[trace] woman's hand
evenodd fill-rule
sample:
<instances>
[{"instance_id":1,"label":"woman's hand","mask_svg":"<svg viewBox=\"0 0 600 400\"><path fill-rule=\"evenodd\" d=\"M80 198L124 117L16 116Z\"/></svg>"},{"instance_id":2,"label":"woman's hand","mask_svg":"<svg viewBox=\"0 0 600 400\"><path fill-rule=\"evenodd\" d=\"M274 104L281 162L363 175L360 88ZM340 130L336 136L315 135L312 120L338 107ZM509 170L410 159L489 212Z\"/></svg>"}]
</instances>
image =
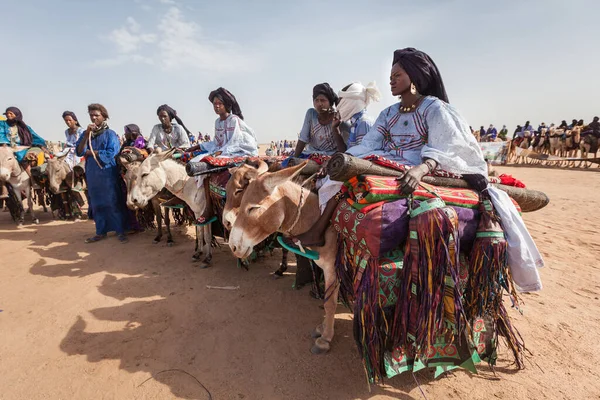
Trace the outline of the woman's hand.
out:
<instances>
[{"instance_id":1,"label":"woman's hand","mask_svg":"<svg viewBox=\"0 0 600 400\"><path fill-rule=\"evenodd\" d=\"M400 180L401 189L403 194L410 194L414 192L417 188L423 177L429 173L429 167L425 164L421 164L421 165L411 168Z\"/></svg>"},{"instance_id":2,"label":"woman's hand","mask_svg":"<svg viewBox=\"0 0 600 400\"><path fill-rule=\"evenodd\" d=\"M341 118L339 112L336 111L334 114L332 122L332 130L337 133L340 134L339 125L340 127L341 122Z\"/></svg>"},{"instance_id":3,"label":"woman's hand","mask_svg":"<svg viewBox=\"0 0 600 400\"><path fill-rule=\"evenodd\" d=\"M462 176L463 179L468 183L470 187L480 192L481 192L487 188L489 183L487 178L485 176L478 174L467 174Z\"/></svg>"}]
</instances>

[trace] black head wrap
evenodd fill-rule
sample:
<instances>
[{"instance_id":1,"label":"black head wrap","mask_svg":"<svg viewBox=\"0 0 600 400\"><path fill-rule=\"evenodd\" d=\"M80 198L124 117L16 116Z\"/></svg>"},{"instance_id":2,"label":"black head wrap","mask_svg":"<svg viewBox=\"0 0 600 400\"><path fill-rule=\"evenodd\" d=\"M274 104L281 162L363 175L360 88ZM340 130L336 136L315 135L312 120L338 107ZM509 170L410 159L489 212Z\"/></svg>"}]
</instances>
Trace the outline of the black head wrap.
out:
<instances>
[{"instance_id":1,"label":"black head wrap","mask_svg":"<svg viewBox=\"0 0 600 400\"><path fill-rule=\"evenodd\" d=\"M331 106L337 105L339 101L338 96L328 83L322 83L314 86L313 91L313 101L319 95L324 95L329 101Z\"/></svg>"},{"instance_id":2,"label":"black head wrap","mask_svg":"<svg viewBox=\"0 0 600 400\"><path fill-rule=\"evenodd\" d=\"M242 120L244 119L239 105L234 95L224 88L220 87L210 93L208 98L211 103L213 103L214 99L217 98L223 103L227 111L237 116Z\"/></svg>"},{"instance_id":3,"label":"black head wrap","mask_svg":"<svg viewBox=\"0 0 600 400\"><path fill-rule=\"evenodd\" d=\"M183 123L181 119L177 116L177 114L176 110L165 104L162 105L157 108L157 116L161 111L165 111L171 120L175 119L178 124L181 125L188 135L191 133Z\"/></svg>"},{"instance_id":4,"label":"black head wrap","mask_svg":"<svg viewBox=\"0 0 600 400\"><path fill-rule=\"evenodd\" d=\"M81 127L80 123L79 123L77 118L73 111L66 111L64 113L63 111L62 117L63 119L68 116L69 116L76 122L76 126Z\"/></svg>"},{"instance_id":5,"label":"black head wrap","mask_svg":"<svg viewBox=\"0 0 600 400\"><path fill-rule=\"evenodd\" d=\"M21 145L26 146L31 146L32 142L32 136L30 131L28 127L23 120L22 112L16 107L8 107L4 114L5 116L8 112L12 112L15 116L15 119L6 121L9 126L17 125L18 132L19 138L20 136Z\"/></svg>"},{"instance_id":6,"label":"black head wrap","mask_svg":"<svg viewBox=\"0 0 600 400\"><path fill-rule=\"evenodd\" d=\"M124 128L126 132L133 133L140 135L141 135L141 131L138 125L134 124L129 124L124 127Z\"/></svg>"},{"instance_id":7,"label":"black head wrap","mask_svg":"<svg viewBox=\"0 0 600 400\"><path fill-rule=\"evenodd\" d=\"M432 59L424 52L411 48L407 48L394 51L393 64L399 64L406 72L420 94L434 96L447 103L449 103L448 97L446 92L440 72Z\"/></svg>"}]
</instances>

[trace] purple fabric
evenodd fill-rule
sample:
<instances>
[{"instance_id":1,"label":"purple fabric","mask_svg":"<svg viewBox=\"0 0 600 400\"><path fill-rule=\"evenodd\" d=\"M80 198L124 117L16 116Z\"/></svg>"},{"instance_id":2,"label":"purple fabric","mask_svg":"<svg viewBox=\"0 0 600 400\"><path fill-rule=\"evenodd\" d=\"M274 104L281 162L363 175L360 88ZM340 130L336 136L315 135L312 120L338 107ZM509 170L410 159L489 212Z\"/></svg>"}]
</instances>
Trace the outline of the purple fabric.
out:
<instances>
[{"instance_id":1,"label":"purple fabric","mask_svg":"<svg viewBox=\"0 0 600 400\"><path fill-rule=\"evenodd\" d=\"M380 256L394 249L403 244L408 236L409 226L408 199L401 199L391 202L385 203L382 207L381 226L382 228L380 250ZM474 242L479 220L479 211L476 209L457 207L453 207L458 214L459 222L460 246L461 251L469 252ZM420 203L415 200L415 207Z\"/></svg>"}]
</instances>

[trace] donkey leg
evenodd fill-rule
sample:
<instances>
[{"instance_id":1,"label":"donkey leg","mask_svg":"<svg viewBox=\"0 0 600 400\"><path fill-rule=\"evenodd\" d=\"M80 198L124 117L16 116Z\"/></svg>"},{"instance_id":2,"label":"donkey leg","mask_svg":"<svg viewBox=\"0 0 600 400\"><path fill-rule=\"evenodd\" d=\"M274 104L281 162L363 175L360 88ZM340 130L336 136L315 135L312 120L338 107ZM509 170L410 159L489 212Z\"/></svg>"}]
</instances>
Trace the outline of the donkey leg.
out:
<instances>
[{"instance_id":1,"label":"donkey leg","mask_svg":"<svg viewBox=\"0 0 600 400\"><path fill-rule=\"evenodd\" d=\"M195 262L200 261L200 259L204 245L204 240L203 229L197 226L195 226L196 245L195 250L195 251L192 257L192 261Z\"/></svg>"},{"instance_id":2,"label":"donkey leg","mask_svg":"<svg viewBox=\"0 0 600 400\"><path fill-rule=\"evenodd\" d=\"M211 248L212 240L212 234L211 223L200 228L203 232L203 239L202 243L203 251L205 255L204 259L199 266L201 269L207 268L211 266L212 256L212 246Z\"/></svg>"},{"instance_id":3,"label":"donkey leg","mask_svg":"<svg viewBox=\"0 0 600 400\"><path fill-rule=\"evenodd\" d=\"M274 273L275 277L279 277L283 276L284 272L286 272L288 268L287 262L289 253L290 252L286 249L282 249L282 260L279 269Z\"/></svg>"},{"instance_id":4,"label":"donkey leg","mask_svg":"<svg viewBox=\"0 0 600 400\"><path fill-rule=\"evenodd\" d=\"M325 301L324 303L325 317L322 325L316 327L315 331L313 333L313 337L317 337L311 349L312 354L324 354L330 350L330 344L334 336L334 328L335 314L337 306L339 290L339 284L336 277L334 264L324 269L326 291L325 292Z\"/></svg>"},{"instance_id":5,"label":"donkey leg","mask_svg":"<svg viewBox=\"0 0 600 400\"><path fill-rule=\"evenodd\" d=\"M16 189L15 188L16 205L18 209L17 214L18 212L18 217L16 221L18 228L23 227L25 219L25 209L23 206L23 201L22 196L20 190Z\"/></svg>"},{"instance_id":6,"label":"donkey leg","mask_svg":"<svg viewBox=\"0 0 600 400\"><path fill-rule=\"evenodd\" d=\"M28 206L31 211L31 215L32 221L34 224L39 224L39 219L35 216L34 205L33 201L32 194L33 189L30 187L29 189L27 203L28 201Z\"/></svg>"},{"instance_id":7,"label":"donkey leg","mask_svg":"<svg viewBox=\"0 0 600 400\"><path fill-rule=\"evenodd\" d=\"M152 199L151 203L154 210L157 229L157 236L153 239L153 244L158 244L160 241L162 237L162 212L163 212L162 208L159 203L157 199Z\"/></svg>"},{"instance_id":8,"label":"donkey leg","mask_svg":"<svg viewBox=\"0 0 600 400\"><path fill-rule=\"evenodd\" d=\"M168 247L172 247L174 243L170 227L170 210L166 208L165 213L165 226L167 233L167 245Z\"/></svg>"}]
</instances>

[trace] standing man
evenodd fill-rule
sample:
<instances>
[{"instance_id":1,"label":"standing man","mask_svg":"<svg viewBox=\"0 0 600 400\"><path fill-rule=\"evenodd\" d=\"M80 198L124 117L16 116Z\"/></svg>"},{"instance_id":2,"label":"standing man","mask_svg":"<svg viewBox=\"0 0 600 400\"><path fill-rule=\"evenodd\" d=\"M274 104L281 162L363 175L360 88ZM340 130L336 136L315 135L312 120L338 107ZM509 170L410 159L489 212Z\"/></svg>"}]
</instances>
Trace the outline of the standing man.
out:
<instances>
[{"instance_id":1,"label":"standing man","mask_svg":"<svg viewBox=\"0 0 600 400\"><path fill-rule=\"evenodd\" d=\"M119 170L116 163L116 157L120 149L120 141L116 133L108 127L107 121L109 117L107 110L103 105L97 103L88 105L88 112L92 123L88 125L86 130L79 138L76 145L77 156L86 158L85 171L90 199L90 204L96 227L96 235L86 239L85 243L93 243L105 239L108 232L115 231L121 243L127 243L128 239L125 234L127 217L125 199L121 191Z\"/></svg>"}]
</instances>

